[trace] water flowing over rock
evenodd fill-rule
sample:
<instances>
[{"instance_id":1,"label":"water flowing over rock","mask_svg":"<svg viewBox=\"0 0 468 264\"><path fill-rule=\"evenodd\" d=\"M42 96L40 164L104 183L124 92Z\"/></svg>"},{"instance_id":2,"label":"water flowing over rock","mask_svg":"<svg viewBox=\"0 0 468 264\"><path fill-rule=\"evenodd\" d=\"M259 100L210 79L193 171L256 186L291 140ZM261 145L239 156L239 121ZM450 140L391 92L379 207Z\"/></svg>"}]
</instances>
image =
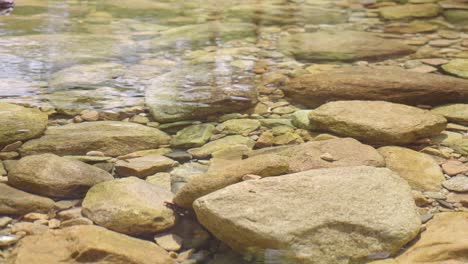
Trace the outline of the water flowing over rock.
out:
<instances>
[{"instance_id":1,"label":"water flowing over rock","mask_svg":"<svg viewBox=\"0 0 468 264\"><path fill-rule=\"evenodd\" d=\"M396 68L388 68L384 69L365 67L347 67L349 68L337 69L315 74L307 74L292 79L283 89L287 96L292 100L310 107L316 107L329 101L348 100L379 100L412 105L425 104L434 105L452 102L464 102L468 101L468 81L458 78L434 74L422 73L418 73Z\"/></svg>"},{"instance_id":2,"label":"water flowing over rock","mask_svg":"<svg viewBox=\"0 0 468 264\"><path fill-rule=\"evenodd\" d=\"M0 184L0 214L5 215L21 215L26 214L31 212L46 213L54 207L54 201L48 198L35 195L16 189L8 185L4 184Z\"/></svg>"},{"instance_id":3,"label":"water flowing over rock","mask_svg":"<svg viewBox=\"0 0 468 264\"><path fill-rule=\"evenodd\" d=\"M279 43L279 49L285 53L293 56L299 60L324 61L346 61L369 60L382 60L387 58L407 55L415 52L412 48L398 41L381 38L372 33L353 31L320 31L312 33L303 33L295 34L282 38Z\"/></svg>"},{"instance_id":4,"label":"water flowing over rock","mask_svg":"<svg viewBox=\"0 0 468 264\"><path fill-rule=\"evenodd\" d=\"M349 138L344 139L333 139L320 142L311 142L298 145L293 145L281 147L265 148L247 153L248 158L241 160L230 160L214 159L211 165L206 173L192 178L176 194L173 202L180 206L190 208L194 200L205 195L230 185L241 181L244 176L249 174L258 175L264 177L321 168L360 166L360 165L382 167L385 165L383 158L374 148L360 143L356 140ZM321 158L325 154L332 158L328 160Z\"/></svg>"},{"instance_id":5,"label":"water flowing over rock","mask_svg":"<svg viewBox=\"0 0 468 264\"><path fill-rule=\"evenodd\" d=\"M104 182L93 186L88 192L83 202L83 215L89 218L97 224L118 232L133 235L146 235L151 234L168 229L175 224L175 214L170 208L166 207L165 202L170 202L173 197L172 193L168 191L143 180L133 177L129 177L116 180Z\"/></svg>"},{"instance_id":6,"label":"water flowing over rock","mask_svg":"<svg viewBox=\"0 0 468 264\"><path fill-rule=\"evenodd\" d=\"M0 113L1 111L0 120L0 145L3 145L19 141L31 139L40 136L46 129L48 118L47 114L43 113L37 109L30 109L17 105L5 103L0 103Z\"/></svg>"},{"instance_id":7,"label":"water flowing over rock","mask_svg":"<svg viewBox=\"0 0 468 264\"><path fill-rule=\"evenodd\" d=\"M221 23L217 21L213 21L211 22L198 24L188 25L172 28L161 33L161 35L150 41L149 46L153 49L159 50L162 48L173 48L183 46L189 47L192 49L204 45L208 42L215 44L219 42L226 42L230 40L246 38L255 35L255 24L247 23L228 23L230 22Z\"/></svg>"},{"instance_id":8,"label":"water flowing over rock","mask_svg":"<svg viewBox=\"0 0 468 264\"><path fill-rule=\"evenodd\" d=\"M352 137L369 143L386 145L391 144L404 144L413 143L419 139L434 136L439 134L445 129L447 121L444 117L415 107L381 101L338 101L325 104L314 110L308 116L318 129L329 131L338 135Z\"/></svg>"},{"instance_id":9,"label":"water flowing over rock","mask_svg":"<svg viewBox=\"0 0 468 264\"><path fill-rule=\"evenodd\" d=\"M82 225L56 230L51 230L39 235L28 236L21 241L7 260L7 264L44 264L67 263L72 264L87 263L104 264L108 263L119 264L175 264L175 261L169 256L167 252L153 243L147 241L134 238L107 230L101 227L86 225Z\"/></svg>"},{"instance_id":10,"label":"water flowing over rock","mask_svg":"<svg viewBox=\"0 0 468 264\"><path fill-rule=\"evenodd\" d=\"M162 122L167 122L205 118L209 115L239 111L250 107L257 101L257 92L252 83L251 74L243 72L235 73L233 68L226 67L229 65L211 65L206 67L200 66L176 69L159 77L155 78L152 84L146 91L146 103L150 109L151 113L156 120Z\"/></svg>"},{"instance_id":11,"label":"water flowing over rock","mask_svg":"<svg viewBox=\"0 0 468 264\"><path fill-rule=\"evenodd\" d=\"M274 254L284 263L311 263L318 264L341 263L363 263L376 254L393 254L419 233L420 221L408 184L388 169L368 167L352 167L314 170L293 174L256 180L247 181L233 185L205 196L195 201L194 208L200 222L219 239L234 249L249 256L255 256L265 259L269 253Z\"/></svg>"},{"instance_id":12,"label":"water flowing over rock","mask_svg":"<svg viewBox=\"0 0 468 264\"><path fill-rule=\"evenodd\" d=\"M116 156L123 155L140 150L155 149L161 145L168 144L170 140L170 136L160 130L138 124L126 122L102 121L100 122L91 122L75 124L71 124L58 127L49 127L43 137L26 142L20 149L21 155L28 155L44 153L53 153L59 155L83 155L92 150L99 151L111 156Z\"/></svg>"},{"instance_id":13,"label":"water flowing over rock","mask_svg":"<svg viewBox=\"0 0 468 264\"><path fill-rule=\"evenodd\" d=\"M9 171L8 180L9 184L17 188L33 193L46 196L64 198L79 198L84 196L90 187L100 182L114 179L112 175L103 170L79 161L60 157L53 154L43 154L25 157L18 161L13 168Z\"/></svg>"},{"instance_id":14,"label":"water flowing over rock","mask_svg":"<svg viewBox=\"0 0 468 264\"><path fill-rule=\"evenodd\" d=\"M468 212L451 212L449 213L442 213L435 216L427 225L427 230L422 233L421 238L402 255L397 258L398 264L404 264L408 263L417 264L432 264L447 263L460 264L468 262L468 228Z\"/></svg>"}]
</instances>

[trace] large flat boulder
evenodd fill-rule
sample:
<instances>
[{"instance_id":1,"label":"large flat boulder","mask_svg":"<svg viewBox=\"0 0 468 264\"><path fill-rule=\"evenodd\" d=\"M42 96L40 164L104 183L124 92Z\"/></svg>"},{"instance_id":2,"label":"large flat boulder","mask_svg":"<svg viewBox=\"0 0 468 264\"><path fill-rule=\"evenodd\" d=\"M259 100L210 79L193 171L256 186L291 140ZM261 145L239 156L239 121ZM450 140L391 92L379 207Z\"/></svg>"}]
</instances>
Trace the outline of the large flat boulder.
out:
<instances>
[{"instance_id":1,"label":"large flat boulder","mask_svg":"<svg viewBox=\"0 0 468 264\"><path fill-rule=\"evenodd\" d=\"M116 264L174 264L175 262L166 251L155 244L147 241L134 238L111 231L104 228L90 225L80 225L57 230L51 230L44 233L25 237L19 243L8 258L6 263L11 264L57 264L61 263L76 264L84 263L107 264L111 263Z\"/></svg>"},{"instance_id":2,"label":"large flat boulder","mask_svg":"<svg viewBox=\"0 0 468 264\"><path fill-rule=\"evenodd\" d=\"M170 122L183 120L204 119L208 115L234 112L246 109L252 106L257 100L257 91L253 83L253 78L252 74L242 70L237 72L231 69L227 69L220 67L216 67L216 64L201 64L196 66L182 67L162 75L154 79L152 85L147 88L145 98L146 103L149 108L151 113L156 120L162 122Z\"/></svg>"},{"instance_id":3,"label":"large flat boulder","mask_svg":"<svg viewBox=\"0 0 468 264\"><path fill-rule=\"evenodd\" d=\"M412 48L399 41L382 38L373 33L354 31L317 31L319 32L293 34L289 36L282 38L279 43L279 50L286 54L293 56L299 60L322 61L346 61L369 60L381 60L392 57L403 56L415 52Z\"/></svg>"},{"instance_id":4,"label":"large flat boulder","mask_svg":"<svg viewBox=\"0 0 468 264\"><path fill-rule=\"evenodd\" d=\"M112 175L105 171L97 167L75 160L60 157L53 154L39 154L25 157L18 161L13 168L9 171L8 178L8 183L17 188L31 193L58 198L80 198L84 196L89 188L100 182L114 179Z\"/></svg>"},{"instance_id":5,"label":"large flat boulder","mask_svg":"<svg viewBox=\"0 0 468 264\"><path fill-rule=\"evenodd\" d=\"M441 12L442 8L438 4L429 3L425 4L413 4L399 5L383 7L379 9L381 16L386 19L393 20L415 18L420 18L435 17Z\"/></svg>"},{"instance_id":6,"label":"large flat boulder","mask_svg":"<svg viewBox=\"0 0 468 264\"><path fill-rule=\"evenodd\" d=\"M379 152L385 159L386 167L394 171L409 183L409 184L414 190L425 191L439 191L442 187L442 183L445 179L442 171L437 161L430 156L413 150L401 147L388 146L386 147L379 148Z\"/></svg>"},{"instance_id":7,"label":"large flat boulder","mask_svg":"<svg viewBox=\"0 0 468 264\"><path fill-rule=\"evenodd\" d=\"M426 231L422 233L421 238L403 254L397 258L398 264L404 264L408 263L415 264L460 264L467 263L468 259L468 212L452 212L438 214L428 223Z\"/></svg>"},{"instance_id":8,"label":"large flat boulder","mask_svg":"<svg viewBox=\"0 0 468 264\"><path fill-rule=\"evenodd\" d=\"M338 135L352 137L368 143L381 145L400 144L406 144L413 143L419 139L438 135L445 129L447 121L444 117L415 107L381 101L337 101L325 104L317 108L310 112L309 117L311 121L318 129L332 132Z\"/></svg>"},{"instance_id":9,"label":"large flat boulder","mask_svg":"<svg viewBox=\"0 0 468 264\"><path fill-rule=\"evenodd\" d=\"M273 253L283 263L325 264L334 263L364 263L376 255L387 254L395 254L404 245L419 234L420 222L409 185L389 169L360 166L354 167L312 170L299 173L238 183L197 199L193 204L198 219L212 234L235 250L262 259Z\"/></svg>"},{"instance_id":10,"label":"large flat boulder","mask_svg":"<svg viewBox=\"0 0 468 264\"><path fill-rule=\"evenodd\" d=\"M152 149L158 148L161 145L168 144L170 140L170 136L160 130L135 123L107 121L102 121L98 122L88 122L75 124L71 124L58 127L49 127L45 133L41 138L29 141L20 148L21 155L28 155L44 153L53 153L59 155L83 155L92 150L100 151L110 156L118 156L141 150Z\"/></svg>"},{"instance_id":11,"label":"large flat boulder","mask_svg":"<svg viewBox=\"0 0 468 264\"><path fill-rule=\"evenodd\" d=\"M365 67L347 67L347 68L331 70L315 74L307 74L292 79L283 89L286 95L293 100L309 107L316 107L329 101L350 100L379 100L412 105L424 104L437 105L455 102L466 102L468 99L468 81L458 78L441 75L425 73L420 73L394 68L388 69L384 69Z\"/></svg>"},{"instance_id":12,"label":"large flat boulder","mask_svg":"<svg viewBox=\"0 0 468 264\"><path fill-rule=\"evenodd\" d=\"M265 148L247 153L248 158L241 160L231 160L213 159L211 165L206 173L191 178L176 194L173 200L178 206L190 208L196 199L210 193L236 183L242 181L243 176L250 174L256 175L264 177L273 176L313 169L338 167L357 166L363 165L370 166L383 167L385 164L383 157L373 147L359 143L356 139L346 138L344 139L334 139L317 142L311 142L298 145L292 145L281 147L277 147Z\"/></svg>"},{"instance_id":13,"label":"large flat boulder","mask_svg":"<svg viewBox=\"0 0 468 264\"><path fill-rule=\"evenodd\" d=\"M0 103L0 141L0 145L4 145L18 141L28 140L39 136L46 130L48 119L48 115L37 109L33 109L27 108L17 105L5 103Z\"/></svg>"},{"instance_id":14,"label":"large flat boulder","mask_svg":"<svg viewBox=\"0 0 468 264\"><path fill-rule=\"evenodd\" d=\"M175 223L175 213L164 204L170 202L173 197L171 192L143 180L133 177L124 178L100 183L92 187L88 192L82 203L83 208L82 213L87 217L97 224L118 232L131 235L148 235L171 228Z\"/></svg>"},{"instance_id":15,"label":"large flat boulder","mask_svg":"<svg viewBox=\"0 0 468 264\"><path fill-rule=\"evenodd\" d=\"M5 184L0 184L0 215L21 215L26 214L31 212L44 213L48 213L54 206L54 201L48 198L35 195L22 191Z\"/></svg>"}]
</instances>

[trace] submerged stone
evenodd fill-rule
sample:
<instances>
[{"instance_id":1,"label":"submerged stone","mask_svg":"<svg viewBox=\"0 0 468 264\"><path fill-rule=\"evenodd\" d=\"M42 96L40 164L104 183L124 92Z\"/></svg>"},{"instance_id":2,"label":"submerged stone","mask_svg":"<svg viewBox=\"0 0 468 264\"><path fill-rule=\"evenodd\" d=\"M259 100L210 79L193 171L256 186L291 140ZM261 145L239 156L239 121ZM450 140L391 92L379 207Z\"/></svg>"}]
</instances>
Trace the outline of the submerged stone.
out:
<instances>
[{"instance_id":1,"label":"submerged stone","mask_svg":"<svg viewBox=\"0 0 468 264\"><path fill-rule=\"evenodd\" d=\"M440 13L441 9L439 5L435 4L408 4L406 5L400 5L384 7L379 9L381 16L386 19L398 19L417 18L421 18L432 17L436 16Z\"/></svg>"},{"instance_id":2,"label":"submerged stone","mask_svg":"<svg viewBox=\"0 0 468 264\"><path fill-rule=\"evenodd\" d=\"M299 60L324 61L346 61L369 60L381 60L392 57L407 55L414 52L413 49L399 41L381 38L372 33L353 31L321 31L312 33L303 33L295 34L282 38L279 43L279 50L294 57Z\"/></svg>"},{"instance_id":3,"label":"submerged stone","mask_svg":"<svg viewBox=\"0 0 468 264\"><path fill-rule=\"evenodd\" d=\"M204 65L192 66L179 69L175 69L154 79L152 85L146 89L145 101L153 117L160 122L168 122L197 119L204 119L209 115L236 112L246 109L254 105L257 100L257 91L253 84L252 74L244 72L236 72L232 69L216 67L215 63Z\"/></svg>"}]
</instances>

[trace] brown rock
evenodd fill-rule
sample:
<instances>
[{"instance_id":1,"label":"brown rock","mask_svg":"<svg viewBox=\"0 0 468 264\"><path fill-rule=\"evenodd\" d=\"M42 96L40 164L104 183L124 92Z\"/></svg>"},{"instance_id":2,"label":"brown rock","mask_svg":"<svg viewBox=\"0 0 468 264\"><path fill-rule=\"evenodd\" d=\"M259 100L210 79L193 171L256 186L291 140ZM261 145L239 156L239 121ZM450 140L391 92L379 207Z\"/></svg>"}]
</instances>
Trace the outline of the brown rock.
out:
<instances>
[{"instance_id":1,"label":"brown rock","mask_svg":"<svg viewBox=\"0 0 468 264\"><path fill-rule=\"evenodd\" d=\"M20 215L25 214L31 212L37 212L46 213L53 208L54 204L53 200L47 198L21 191L10 186L5 184L0 184L0 214L5 215Z\"/></svg>"},{"instance_id":2,"label":"brown rock","mask_svg":"<svg viewBox=\"0 0 468 264\"><path fill-rule=\"evenodd\" d=\"M413 245L402 255L397 258L398 264L440 264L444 263L451 264L460 264L467 263L468 249L468 212L458 212L454 213L445 213L437 214L427 225L426 231L422 233L420 240Z\"/></svg>"},{"instance_id":3,"label":"brown rock","mask_svg":"<svg viewBox=\"0 0 468 264\"><path fill-rule=\"evenodd\" d=\"M350 100L377 100L414 105L424 104L435 105L458 102L468 102L468 80L441 75L424 73L420 73L397 69L378 69L366 67L354 67L348 68L338 69L317 74L307 74L294 78L283 88L286 95L295 101L310 107L316 107L329 101Z\"/></svg>"},{"instance_id":4,"label":"brown rock","mask_svg":"<svg viewBox=\"0 0 468 264\"><path fill-rule=\"evenodd\" d=\"M105 264L109 263L116 264L173 264L175 263L164 250L153 243L146 241L133 238L95 226L81 225L58 230L48 231L42 234L29 236L21 240L7 260L6 264L57 264L61 263L74 264L86 263Z\"/></svg>"},{"instance_id":5,"label":"brown rock","mask_svg":"<svg viewBox=\"0 0 468 264\"><path fill-rule=\"evenodd\" d=\"M79 161L60 157L53 154L43 154L25 157L18 161L11 171L9 171L8 182L11 185L23 190L33 193L52 197L67 198L79 198L84 196L88 189L97 183L113 179L112 175L103 170Z\"/></svg>"},{"instance_id":6,"label":"brown rock","mask_svg":"<svg viewBox=\"0 0 468 264\"><path fill-rule=\"evenodd\" d=\"M458 174L462 174L468 172L468 165L465 164L457 160L448 160L441 165L444 172L446 174L450 176L454 176Z\"/></svg>"}]
</instances>

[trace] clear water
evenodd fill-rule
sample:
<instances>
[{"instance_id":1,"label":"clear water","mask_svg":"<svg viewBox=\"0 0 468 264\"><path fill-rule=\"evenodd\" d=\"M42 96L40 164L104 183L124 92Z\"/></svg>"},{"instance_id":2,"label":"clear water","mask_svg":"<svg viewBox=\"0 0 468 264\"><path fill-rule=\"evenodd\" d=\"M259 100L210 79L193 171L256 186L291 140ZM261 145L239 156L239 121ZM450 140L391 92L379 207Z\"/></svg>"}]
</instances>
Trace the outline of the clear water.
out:
<instances>
[{"instance_id":1,"label":"clear water","mask_svg":"<svg viewBox=\"0 0 468 264\"><path fill-rule=\"evenodd\" d=\"M195 67L197 72L212 72L214 81L230 85L240 78L253 82L252 68L266 60L269 65L292 62L274 48L283 31L308 26L342 23L346 21L349 11L338 6L331 0L282 1L278 0L258 1L237 0L233 1L201 1L103 0L99 1L17 0L15 10L8 16L0 16L0 100L17 102L35 105L48 105L62 109L66 113L73 113L86 108L93 108L115 111L122 108L144 104L144 92L154 78L168 71L186 69L182 75ZM69 76L65 81L59 76Z\"/></svg>"}]
</instances>

